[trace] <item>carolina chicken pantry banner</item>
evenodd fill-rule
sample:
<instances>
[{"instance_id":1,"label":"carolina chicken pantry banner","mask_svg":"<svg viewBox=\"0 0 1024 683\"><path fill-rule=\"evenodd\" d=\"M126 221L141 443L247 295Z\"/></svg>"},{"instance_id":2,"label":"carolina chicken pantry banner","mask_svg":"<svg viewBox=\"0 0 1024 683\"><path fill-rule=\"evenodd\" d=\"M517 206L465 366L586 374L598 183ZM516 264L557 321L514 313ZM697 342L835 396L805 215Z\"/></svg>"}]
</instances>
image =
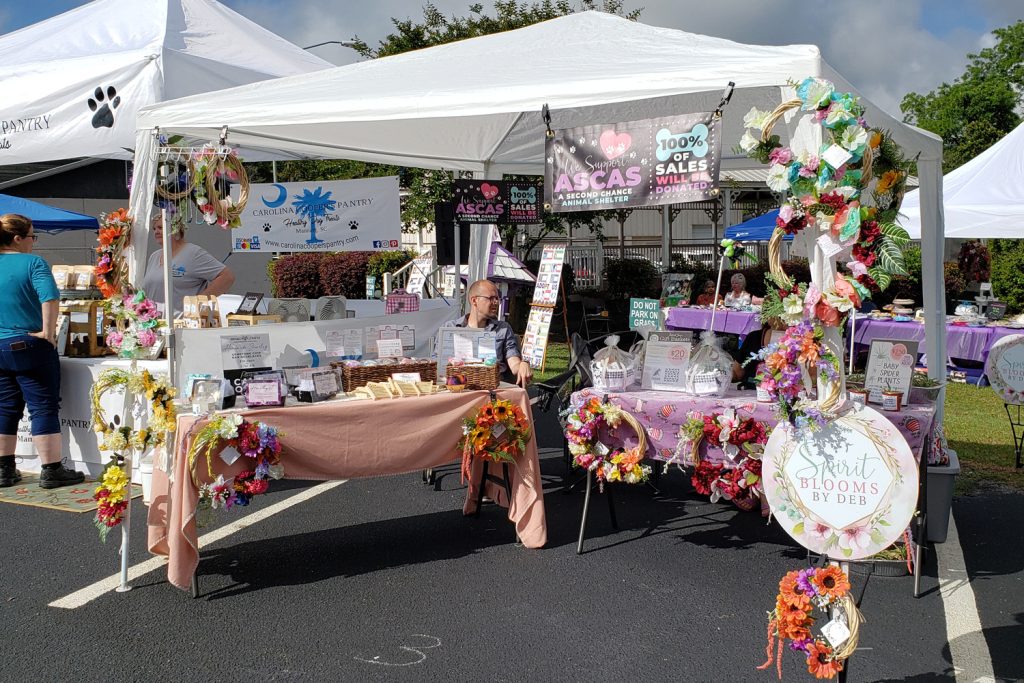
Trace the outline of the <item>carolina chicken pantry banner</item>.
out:
<instances>
[{"instance_id":1,"label":"carolina chicken pantry banner","mask_svg":"<svg viewBox=\"0 0 1024 683\"><path fill-rule=\"evenodd\" d=\"M401 225L398 177L386 177L336 181L321 181L267 184L255 184L250 187L249 198L241 219L243 225L233 232L232 250L236 252L371 251L398 249L401 243Z\"/></svg>"},{"instance_id":2,"label":"carolina chicken pantry banner","mask_svg":"<svg viewBox=\"0 0 1024 683\"><path fill-rule=\"evenodd\" d=\"M712 113L695 113L672 117L556 130L546 141L545 186L545 209L554 212L566 212L664 205L704 200L717 195L721 152L721 120Z\"/></svg>"}]
</instances>

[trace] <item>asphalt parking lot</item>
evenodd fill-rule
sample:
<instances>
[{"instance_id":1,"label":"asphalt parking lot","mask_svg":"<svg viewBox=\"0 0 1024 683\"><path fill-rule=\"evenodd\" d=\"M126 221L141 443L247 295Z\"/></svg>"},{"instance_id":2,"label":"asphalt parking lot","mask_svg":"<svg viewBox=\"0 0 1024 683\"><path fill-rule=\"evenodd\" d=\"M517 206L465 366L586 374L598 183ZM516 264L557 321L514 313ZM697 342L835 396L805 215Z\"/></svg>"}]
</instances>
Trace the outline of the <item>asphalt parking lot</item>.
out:
<instances>
[{"instance_id":1,"label":"asphalt parking lot","mask_svg":"<svg viewBox=\"0 0 1024 683\"><path fill-rule=\"evenodd\" d=\"M643 485L616 489L619 531L613 530L602 498L592 506L585 553L575 554L582 492L563 493L558 428L550 414L537 417L550 544L534 551L516 545L513 530L500 509L489 504L478 519L461 515L463 490L455 465L441 469L435 486L422 485L419 474L349 481L203 548L198 600L168 584L161 569L136 578L129 593L104 592L74 610L47 605L118 571L117 535L104 546L96 537L90 516L3 504L5 551L0 559L0 622L5 633L0 681L272 680L548 681L552 680L775 681L775 672L754 670L764 660L766 613L772 607L779 577L805 563L805 554L785 533L759 516L696 496L683 474L671 471L658 482L659 492ZM988 659L996 680L1024 680L1022 519L1024 495L992 495L956 500L954 508L967 573L954 576L957 591L973 590L983 633L963 636L976 656L953 664L957 641L950 648L937 553L927 552L921 598L912 598L912 578L852 577L867 622L849 672L849 681L985 680ZM241 514L252 514L314 485L286 480ZM136 501L131 564L145 562L143 507ZM810 680L800 657L786 654L783 680ZM230 511L217 524L241 517Z\"/></svg>"}]
</instances>

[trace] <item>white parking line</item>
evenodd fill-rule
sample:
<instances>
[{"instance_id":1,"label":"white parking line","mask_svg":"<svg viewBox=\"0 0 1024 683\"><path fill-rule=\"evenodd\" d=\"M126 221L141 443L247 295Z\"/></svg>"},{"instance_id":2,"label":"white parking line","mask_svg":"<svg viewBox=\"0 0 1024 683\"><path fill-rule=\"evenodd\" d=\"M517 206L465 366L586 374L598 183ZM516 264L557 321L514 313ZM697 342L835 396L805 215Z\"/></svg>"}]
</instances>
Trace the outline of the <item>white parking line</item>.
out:
<instances>
[{"instance_id":1,"label":"white parking line","mask_svg":"<svg viewBox=\"0 0 1024 683\"><path fill-rule=\"evenodd\" d=\"M340 485L345 483L345 480L325 482L304 490L281 501L247 515L229 524L201 536L198 540L199 547L203 548L245 529L261 521ZM120 573L116 573L62 598L49 603L49 607L68 609L77 609L120 586ZM129 583L148 573L158 569L166 564L166 558L157 556L130 567L128 573Z\"/></svg>"},{"instance_id":2,"label":"white parking line","mask_svg":"<svg viewBox=\"0 0 1024 683\"><path fill-rule=\"evenodd\" d=\"M974 592L967 570L954 518L951 513L946 543L935 544L937 558L940 592L943 605L952 666L956 680L966 682L995 681L990 653L982 629Z\"/></svg>"}]
</instances>

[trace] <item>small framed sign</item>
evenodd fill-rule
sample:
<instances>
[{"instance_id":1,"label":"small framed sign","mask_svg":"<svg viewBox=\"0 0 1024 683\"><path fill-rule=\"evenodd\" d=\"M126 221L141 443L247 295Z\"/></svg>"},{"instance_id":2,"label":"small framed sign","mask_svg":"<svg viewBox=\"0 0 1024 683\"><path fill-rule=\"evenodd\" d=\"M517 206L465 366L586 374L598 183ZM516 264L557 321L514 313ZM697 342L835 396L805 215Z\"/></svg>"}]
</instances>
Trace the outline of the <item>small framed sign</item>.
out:
<instances>
[{"instance_id":1,"label":"small framed sign","mask_svg":"<svg viewBox=\"0 0 1024 683\"><path fill-rule=\"evenodd\" d=\"M247 407L272 406L281 406L285 403L280 380L273 378L253 378L245 384L245 399Z\"/></svg>"},{"instance_id":2,"label":"small framed sign","mask_svg":"<svg viewBox=\"0 0 1024 683\"><path fill-rule=\"evenodd\" d=\"M333 398L340 390L336 373L330 369L311 369L302 372L296 391L296 395L299 401L306 402L318 402Z\"/></svg>"},{"instance_id":3,"label":"small framed sign","mask_svg":"<svg viewBox=\"0 0 1024 683\"><path fill-rule=\"evenodd\" d=\"M235 313L237 315L255 315L258 306L263 298L263 294L259 292L247 292Z\"/></svg>"},{"instance_id":4,"label":"small framed sign","mask_svg":"<svg viewBox=\"0 0 1024 683\"><path fill-rule=\"evenodd\" d=\"M908 405L912 378L917 359L918 341L876 339L871 341L865 375L865 388L869 393L869 401L880 404L883 402L883 392L902 392L902 405Z\"/></svg>"}]
</instances>

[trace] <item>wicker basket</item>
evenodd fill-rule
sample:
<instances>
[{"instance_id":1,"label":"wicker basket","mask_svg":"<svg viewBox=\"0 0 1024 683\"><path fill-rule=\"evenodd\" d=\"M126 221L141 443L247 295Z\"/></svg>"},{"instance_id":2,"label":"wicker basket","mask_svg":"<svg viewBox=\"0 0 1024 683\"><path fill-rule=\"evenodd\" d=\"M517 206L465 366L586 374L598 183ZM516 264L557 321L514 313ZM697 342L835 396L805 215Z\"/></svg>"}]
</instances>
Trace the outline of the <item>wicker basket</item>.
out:
<instances>
[{"instance_id":1,"label":"wicker basket","mask_svg":"<svg viewBox=\"0 0 1024 683\"><path fill-rule=\"evenodd\" d=\"M478 365L471 365L455 366L448 364L445 376L449 376L453 373L459 373L466 377L466 388L470 390L492 390L498 388L500 381L500 371L497 365L492 366Z\"/></svg>"},{"instance_id":2,"label":"wicker basket","mask_svg":"<svg viewBox=\"0 0 1024 683\"><path fill-rule=\"evenodd\" d=\"M437 377L437 368L436 363L428 361L420 361L411 363L350 367L338 362L332 362L332 367L342 367L342 384L344 392L350 392L371 382L386 382L395 372L408 373L419 373L422 381L435 382Z\"/></svg>"}]
</instances>

